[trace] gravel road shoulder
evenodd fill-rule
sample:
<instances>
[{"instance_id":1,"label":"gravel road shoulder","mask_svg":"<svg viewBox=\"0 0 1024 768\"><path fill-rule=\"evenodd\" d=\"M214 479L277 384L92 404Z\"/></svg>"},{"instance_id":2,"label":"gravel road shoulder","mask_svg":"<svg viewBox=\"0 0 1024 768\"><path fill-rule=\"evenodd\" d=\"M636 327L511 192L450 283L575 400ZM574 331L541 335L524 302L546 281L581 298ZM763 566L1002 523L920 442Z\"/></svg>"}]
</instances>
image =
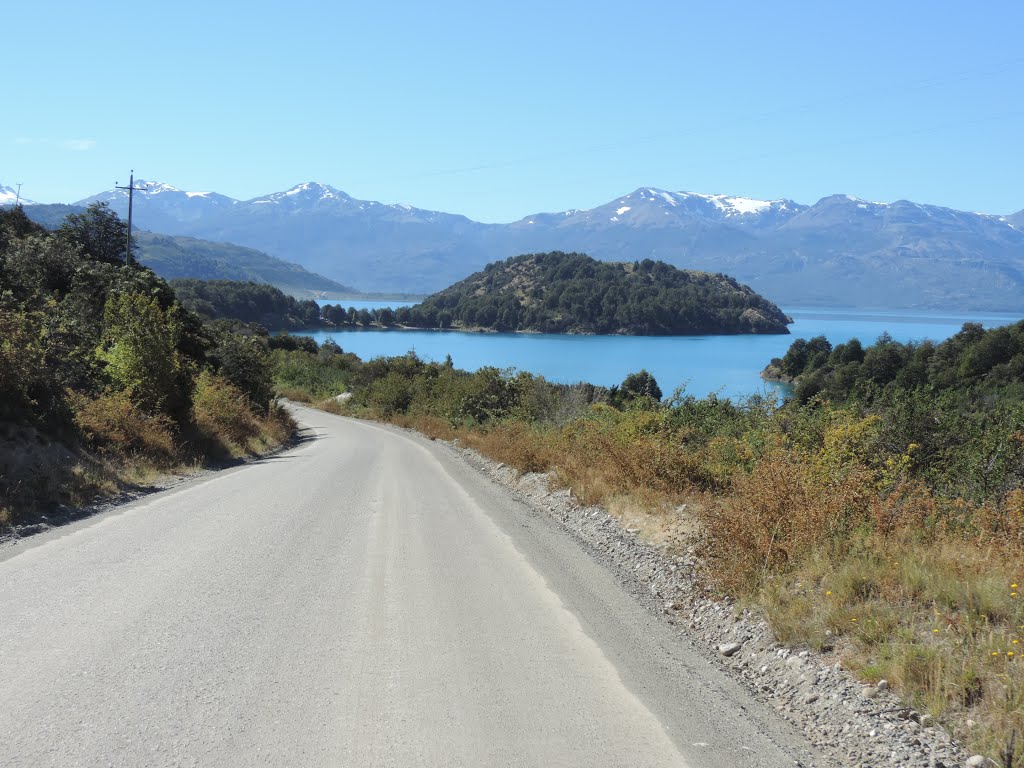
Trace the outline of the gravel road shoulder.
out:
<instances>
[{"instance_id":1,"label":"gravel road shoulder","mask_svg":"<svg viewBox=\"0 0 1024 768\"><path fill-rule=\"evenodd\" d=\"M813 651L779 645L764 620L725 601L712 600L700 586L692 552L680 558L641 540L599 506L580 506L567 489L553 489L546 474L520 474L512 468L490 460L474 450L459 446L456 442L446 444L453 454L509 491L522 502L554 518L579 544L612 572L623 587L675 629L680 640L699 650L751 693L754 698L774 710L803 734L815 751L825 756L827 765L874 767L950 768L967 764L968 754L927 716L906 706L886 685L867 686L842 669L835 659Z\"/></svg>"}]
</instances>

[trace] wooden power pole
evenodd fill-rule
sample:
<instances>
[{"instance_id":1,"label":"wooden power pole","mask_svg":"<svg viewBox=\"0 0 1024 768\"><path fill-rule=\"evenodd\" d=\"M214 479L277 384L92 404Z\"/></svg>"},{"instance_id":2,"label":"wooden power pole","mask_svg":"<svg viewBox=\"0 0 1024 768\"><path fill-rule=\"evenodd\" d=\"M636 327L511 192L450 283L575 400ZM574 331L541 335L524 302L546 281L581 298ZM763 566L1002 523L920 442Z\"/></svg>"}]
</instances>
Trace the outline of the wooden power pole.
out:
<instances>
[{"instance_id":1,"label":"wooden power pole","mask_svg":"<svg viewBox=\"0 0 1024 768\"><path fill-rule=\"evenodd\" d=\"M132 228L133 200L133 195L134 191L145 191L145 187L134 188L134 172L132 168L128 187L118 186L115 181L115 188L129 191L128 222L128 230L126 248L126 260L125 264L126 268L130 266L131 262Z\"/></svg>"}]
</instances>

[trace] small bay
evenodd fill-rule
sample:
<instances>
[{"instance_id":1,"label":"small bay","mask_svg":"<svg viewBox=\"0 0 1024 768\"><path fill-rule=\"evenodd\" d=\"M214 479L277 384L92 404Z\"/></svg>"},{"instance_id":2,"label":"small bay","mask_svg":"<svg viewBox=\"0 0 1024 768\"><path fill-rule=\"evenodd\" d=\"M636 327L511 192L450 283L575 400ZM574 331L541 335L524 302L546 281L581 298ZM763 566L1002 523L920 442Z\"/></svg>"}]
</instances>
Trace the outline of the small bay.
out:
<instances>
[{"instance_id":1,"label":"small bay","mask_svg":"<svg viewBox=\"0 0 1024 768\"><path fill-rule=\"evenodd\" d=\"M621 383L627 374L645 368L654 375L666 395L681 385L692 395L705 396L711 393L733 398L776 392L779 388L760 379L759 373L773 357L781 357L795 339L824 335L833 345L857 337L867 346L885 332L897 341L943 340L958 332L965 322L977 322L988 328L1014 323L1021 315L899 310L862 310L835 308L789 308L783 310L794 319L788 335L688 336L656 337L491 333L427 330L361 330L317 331L300 333L321 342L331 337L343 349L365 359L414 352L423 359L441 361L449 354L457 367L473 371L485 365L527 371L557 382L570 383L585 381L605 386ZM320 301L363 308L410 306L414 301Z\"/></svg>"}]
</instances>

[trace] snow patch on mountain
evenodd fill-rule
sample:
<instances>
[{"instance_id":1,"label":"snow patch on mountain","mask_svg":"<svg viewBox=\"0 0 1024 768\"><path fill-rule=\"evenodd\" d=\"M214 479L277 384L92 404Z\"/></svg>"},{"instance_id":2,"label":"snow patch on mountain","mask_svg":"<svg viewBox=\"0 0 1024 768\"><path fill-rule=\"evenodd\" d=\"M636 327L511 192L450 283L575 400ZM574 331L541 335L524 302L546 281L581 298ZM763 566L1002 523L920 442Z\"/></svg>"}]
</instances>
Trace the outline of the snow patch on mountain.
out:
<instances>
[{"instance_id":1,"label":"snow patch on mountain","mask_svg":"<svg viewBox=\"0 0 1024 768\"><path fill-rule=\"evenodd\" d=\"M169 184L157 182L149 182L138 180L134 184L143 189L146 194L153 195L168 192L180 192L183 191Z\"/></svg>"},{"instance_id":2,"label":"snow patch on mountain","mask_svg":"<svg viewBox=\"0 0 1024 768\"><path fill-rule=\"evenodd\" d=\"M670 192L653 188L647 188L640 191L641 200L661 204L667 204L675 208L694 209L694 205L709 208L708 213L712 209L727 218L757 216L772 211L796 211L803 208L787 200L774 200L768 201L745 197L720 194L705 194L690 192Z\"/></svg>"},{"instance_id":3,"label":"snow patch on mountain","mask_svg":"<svg viewBox=\"0 0 1024 768\"><path fill-rule=\"evenodd\" d=\"M284 191L258 197L246 202L253 204L284 203L303 205L325 201L339 201L346 202L351 200L348 195L328 185L316 182L305 182Z\"/></svg>"},{"instance_id":4,"label":"snow patch on mountain","mask_svg":"<svg viewBox=\"0 0 1024 768\"><path fill-rule=\"evenodd\" d=\"M848 194L843 196L848 200L857 204L858 207L864 209L871 207L877 207L882 208L889 207L890 204L887 203L865 200Z\"/></svg>"}]
</instances>

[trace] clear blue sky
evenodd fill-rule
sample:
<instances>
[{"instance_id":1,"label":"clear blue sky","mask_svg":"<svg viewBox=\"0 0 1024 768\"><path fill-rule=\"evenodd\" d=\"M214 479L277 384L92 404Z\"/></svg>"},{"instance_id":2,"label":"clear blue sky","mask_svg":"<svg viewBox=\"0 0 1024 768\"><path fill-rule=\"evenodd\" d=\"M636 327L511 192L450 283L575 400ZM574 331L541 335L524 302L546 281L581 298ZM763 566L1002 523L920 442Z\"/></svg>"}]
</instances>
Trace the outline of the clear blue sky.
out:
<instances>
[{"instance_id":1,"label":"clear blue sky","mask_svg":"<svg viewBox=\"0 0 1024 768\"><path fill-rule=\"evenodd\" d=\"M244 199L316 179L363 198L460 213L482 221L509 221L534 212L591 207L643 186L811 202L838 191L881 202L903 198L989 213L1010 213L1024 207L1024 4L1013 0L970 5L962 2L757 3L615 2L340 2L106 1L52 0L5 6L0 36L6 71L0 138L0 184L24 183L23 195L44 202L68 202L127 181L128 171L189 190L213 190Z\"/></svg>"}]
</instances>

